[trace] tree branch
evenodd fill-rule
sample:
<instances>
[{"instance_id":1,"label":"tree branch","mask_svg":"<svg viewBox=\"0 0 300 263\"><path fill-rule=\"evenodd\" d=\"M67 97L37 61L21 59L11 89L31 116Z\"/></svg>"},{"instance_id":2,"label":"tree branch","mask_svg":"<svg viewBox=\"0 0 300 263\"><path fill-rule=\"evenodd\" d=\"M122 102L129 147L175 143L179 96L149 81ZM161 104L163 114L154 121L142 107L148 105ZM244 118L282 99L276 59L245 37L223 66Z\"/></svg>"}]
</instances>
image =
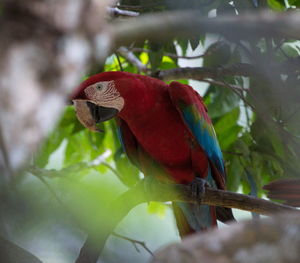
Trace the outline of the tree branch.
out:
<instances>
[{"instance_id":1,"label":"tree branch","mask_svg":"<svg viewBox=\"0 0 300 263\"><path fill-rule=\"evenodd\" d=\"M94 263L96 262L104 247L106 241L109 236L122 219L127 215L130 210L139 204L150 201L166 202L170 201L199 203L199 200L190 195L190 187L185 185L175 184L163 184L155 181L155 187L151 187L151 191L145 191L145 187L147 187L145 179L134 187L130 189L119 197L112 203L109 206L109 211L112 211L109 222L104 222L101 224L102 228L89 235L85 243L80 252L80 254L75 263ZM246 195L220 190L209 188L207 188L203 197L200 203L215 206L220 206L240 209L265 215L269 215L280 212L291 212L300 213L297 209L265 200Z\"/></svg>"},{"instance_id":2,"label":"tree branch","mask_svg":"<svg viewBox=\"0 0 300 263\"><path fill-rule=\"evenodd\" d=\"M212 80L205 79L201 80L201 81L214 85L224 87L234 91L240 92L239 93L243 91L247 91L248 90L244 88L236 85L230 84L224 84L224 82Z\"/></svg>"},{"instance_id":3,"label":"tree branch","mask_svg":"<svg viewBox=\"0 0 300 263\"><path fill-rule=\"evenodd\" d=\"M139 245L145 249L151 256L154 256L153 252L149 249L144 241L140 241L135 239L129 238L125 236L118 234L114 232L113 231L112 235L121 239L128 241L133 244L133 245L135 248L137 252L141 252L140 251L137 246L138 245Z\"/></svg>"},{"instance_id":4,"label":"tree branch","mask_svg":"<svg viewBox=\"0 0 300 263\"><path fill-rule=\"evenodd\" d=\"M118 53L128 60L129 64L130 63L137 68L139 72L147 72L148 70L147 66L140 61L132 52L125 47L121 46L123 47L118 48L117 51Z\"/></svg>"},{"instance_id":5,"label":"tree branch","mask_svg":"<svg viewBox=\"0 0 300 263\"><path fill-rule=\"evenodd\" d=\"M200 233L186 238L181 243L173 244L155 253L152 263L179 263L186 262L201 263L205 262L210 263L221 263L244 262L258 263L265 262L281 262L298 263L300 256L300 219L299 214L289 214L285 213L269 218L264 218L260 220L253 220L231 225L227 228L210 230L204 233Z\"/></svg>"},{"instance_id":6,"label":"tree branch","mask_svg":"<svg viewBox=\"0 0 300 263\"><path fill-rule=\"evenodd\" d=\"M10 263L21 263L19 262L26 263L41 263L43 262L34 255L28 251L18 246L12 242L3 238L4 237L0 236L0 252L1 250L0 258L1 262Z\"/></svg>"},{"instance_id":7,"label":"tree branch","mask_svg":"<svg viewBox=\"0 0 300 263\"><path fill-rule=\"evenodd\" d=\"M218 16L214 18L207 18L200 16L197 11L176 11L174 12L166 12L146 15L142 15L127 22L122 21L111 26L110 31L115 41L115 47L123 45L128 45L135 41L149 39L161 41L162 39L168 39L179 36L184 37L188 37L207 32L220 34L235 39L248 39L257 36L271 36L273 37L300 38L300 20L298 12L291 12L279 13L264 11L252 13L246 13L241 16L234 16L228 15L222 16Z\"/></svg>"},{"instance_id":8,"label":"tree branch","mask_svg":"<svg viewBox=\"0 0 300 263\"><path fill-rule=\"evenodd\" d=\"M177 79L187 79L202 80L208 78L217 79L221 77L228 76L234 76L236 75L248 77L256 76L258 73L252 65L245 63L239 63L231 65L224 67L217 67L213 68L199 67L192 68L188 67L184 68L176 68L167 70L163 70L155 72L152 76L166 81Z\"/></svg>"},{"instance_id":9,"label":"tree branch","mask_svg":"<svg viewBox=\"0 0 300 263\"><path fill-rule=\"evenodd\" d=\"M181 59L179 58L186 59L195 59L202 58L206 56L211 54L213 52L205 52L202 54L197 55L193 56L185 56L172 53L167 52L163 52L164 55L167 56L174 58ZM133 48L129 48L130 51L135 52L142 52L149 53L153 50L148 49L140 48L131 47Z\"/></svg>"},{"instance_id":10,"label":"tree branch","mask_svg":"<svg viewBox=\"0 0 300 263\"><path fill-rule=\"evenodd\" d=\"M139 13L137 12L125 10L120 9L117 7L107 7L107 11L110 16L113 17L125 16L126 17L134 17L139 16Z\"/></svg>"}]
</instances>

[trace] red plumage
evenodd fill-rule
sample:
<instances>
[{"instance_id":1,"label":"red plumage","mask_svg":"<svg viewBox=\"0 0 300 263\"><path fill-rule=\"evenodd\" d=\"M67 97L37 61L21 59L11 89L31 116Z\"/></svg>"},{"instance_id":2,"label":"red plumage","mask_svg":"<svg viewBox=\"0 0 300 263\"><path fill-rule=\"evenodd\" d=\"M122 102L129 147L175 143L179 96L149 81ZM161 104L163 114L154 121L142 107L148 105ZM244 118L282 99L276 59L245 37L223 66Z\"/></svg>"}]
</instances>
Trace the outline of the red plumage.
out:
<instances>
[{"instance_id":1,"label":"red plumage","mask_svg":"<svg viewBox=\"0 0 300 263\"><path fill-rule=\"evenodd\" d=\"M123 72L108 72L95 75L83 82L74 95L73 99L90 99L85 92L86 88L96 83L102 83L113 80L116 88L124 100L124 106L118 114L122 140L129 159L141 169L145 175L156 176L161 180L179 183L190 183L197 177L205 179L209 176L212 183L221 189L225 189L225 177L222 156L208 114L200 96L189 86L174 82L169 85L159 80L145 76ZM191 113L191 117L203 119L205 126L199 128L208 129L204 135L210 140L208 145L217 148L212 151L200 143L192 128L187 125L185 114L182 110L182 106L193 106L197 111ZM175 207L175 214L181 235L191 232L192 228L196 230L191 224L196 225L200 222L192 223L193 219L186 212L197 208L185 207L178 203ZM225 221L233 218L230 209L218 208L217 215ZM210 215L209 225L216 225L216 212L211 206L208 211ZM201 218L205 206L201 206L203 211L194 212L193 217L198 213Z\"/></svg>"}]
</instances>

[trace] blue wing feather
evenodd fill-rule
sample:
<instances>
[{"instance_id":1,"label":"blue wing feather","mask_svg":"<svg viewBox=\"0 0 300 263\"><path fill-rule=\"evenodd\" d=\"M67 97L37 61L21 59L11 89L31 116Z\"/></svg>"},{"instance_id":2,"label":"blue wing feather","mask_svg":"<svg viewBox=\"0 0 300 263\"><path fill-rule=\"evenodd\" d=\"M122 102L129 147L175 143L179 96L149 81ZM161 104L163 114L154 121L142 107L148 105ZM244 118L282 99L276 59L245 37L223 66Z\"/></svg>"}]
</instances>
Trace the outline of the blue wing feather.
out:
<instances>
[{"instance_id":1,"label":"blue wing feather","mask_svg":"<svg viewBox=\"0 0 300 263\"><path fill-rule=\"evenodd\" d=\"M181 106L182 114L184 120L187 125L192 133L211 161L220 172L224 174L225 172L222 153L218 142L216 136L213 126L205 120L204 116L197 109L193 104L189 106Z\"/></svg>"},{"instance_id":2,"label":"blue wing feather","mask_svg":"<svg viewBox=\"0 0 300 263\"><path fill-rule=\"evenodd\" d=\"M198 93L192 89L192 87L177 82L173 82L170 84L169 93L172 101L174 105L180 113L183 120L202 148L213 165L225 179L225 171L222 153L212 124L206 111L206 108L202 101L202 100Z\"/></svg>"}]
</instances>

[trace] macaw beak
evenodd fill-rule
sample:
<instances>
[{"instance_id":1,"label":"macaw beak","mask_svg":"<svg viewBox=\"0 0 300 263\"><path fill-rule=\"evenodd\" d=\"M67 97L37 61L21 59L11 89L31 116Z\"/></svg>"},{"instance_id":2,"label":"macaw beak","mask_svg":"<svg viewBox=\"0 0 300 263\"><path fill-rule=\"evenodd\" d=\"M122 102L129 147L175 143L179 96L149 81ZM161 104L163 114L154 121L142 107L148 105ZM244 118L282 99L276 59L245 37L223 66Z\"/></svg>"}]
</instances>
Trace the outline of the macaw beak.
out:
<instances>
[{"instance_id":1,"label":"macaw beak","mask_svg":"<svg viewBox=\"0 0 300 263\"><path fill-rule=\"evenodd\" d=\"M99 106L90 101L84 100L73 100L73 101L75 108L76 114L80 122L87 128L94 131L98 131L103 132L101 131L103 130L99 129L98 124L107 120L111 119L117 115L119 111L116 109L107 107Z\"/></svg>"},{"instance_id":2,"label":"macaw beak","mask_svg":"<svg viewBox=\"0 0 300 263\"><path fill-rule=\"evenodd\" d=\"M98 106L97 105L93 103L88 101L87 104L88 107L93 118L97 124L108 120L111 119L117 115L119 111L117 109L108 107Z\"/></svg>"}]
</instances>

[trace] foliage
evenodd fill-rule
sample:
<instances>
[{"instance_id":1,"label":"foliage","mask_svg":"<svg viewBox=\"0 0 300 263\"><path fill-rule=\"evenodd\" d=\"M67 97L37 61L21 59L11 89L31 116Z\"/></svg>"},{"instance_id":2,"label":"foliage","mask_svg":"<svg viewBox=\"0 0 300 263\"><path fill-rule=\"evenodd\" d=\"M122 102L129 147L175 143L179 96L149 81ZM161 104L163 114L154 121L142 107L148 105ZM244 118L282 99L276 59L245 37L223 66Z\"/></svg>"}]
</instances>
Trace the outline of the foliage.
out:
<instances>
[{"instance_id":1,"label":"foliage","mask_svg":"<svg viewBox=\"0 0 300 263\"><path fill-rule=\"evenodd\" d=\"M134 43L128 48L143 64L147 65L149 76L158 71L181 67L182 64L189 65L189 59L185 60L177 55L188 56L192 53L204 54L202 58L193 60L199 67L203 66L211 68L225 67L237 63L249 63L262 74L249 78L239 76L227 77L215 77L206 89L202 82L197 84L197 88L205 91L203 96L214 125L225 158L227 174L227 186L229 191L241 191L246 194L263 195L262 186L276 178L299 176L300 140L300 109L299 68L291 68L285 69L277 67L295 58L299 58L300 46L299 41L292 39L258 38L254 36L247 41L231 40L205 34L187 38L179 38L158 42L150 40ZM92 231L99 226L97 221L105 212L100 208L127 188L135 184L142 176L136 167L131 164L122 149L116 133L116 125L113 120L103 124L103 133L93 133L85 129L77 120L72 106L67 106L63 115L57 126L42 145L40 151L33 159L29 174L37 176L47 186L43 191L36 180L29 175L19 190L28 193L30 188L34 190L28 195L28 202L35 205L49 216L41 207L49 200L52 193L46 197L42 194L52 188L59 194L55 198L62 201L71 215L75 217L81 227ZM213 13L217 15L242 15L245 11L267 8L276 11L287 11L300 5L298 0L283 1L277 0L260 1L259 5L255 8L255 1L168 0L120 0L119 8L146 13L172 10L195 9L203 16ZM104 71L122 70L135 73L141 71L118 53L107 58ZM149 203L148 212L163 217L168 209L167 205L156 203ZM36 196L43 196L36 202ZM60 217L63 211L58 208ZM23 210L19 212L27 214ZM237 90L236 86L242 88Z\"/></svg>"}]
</instances>

